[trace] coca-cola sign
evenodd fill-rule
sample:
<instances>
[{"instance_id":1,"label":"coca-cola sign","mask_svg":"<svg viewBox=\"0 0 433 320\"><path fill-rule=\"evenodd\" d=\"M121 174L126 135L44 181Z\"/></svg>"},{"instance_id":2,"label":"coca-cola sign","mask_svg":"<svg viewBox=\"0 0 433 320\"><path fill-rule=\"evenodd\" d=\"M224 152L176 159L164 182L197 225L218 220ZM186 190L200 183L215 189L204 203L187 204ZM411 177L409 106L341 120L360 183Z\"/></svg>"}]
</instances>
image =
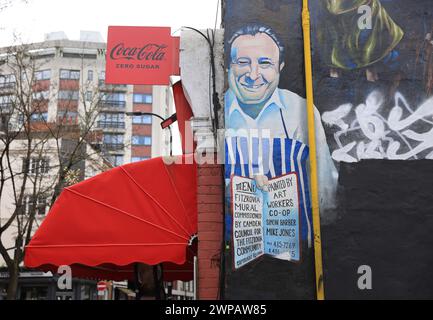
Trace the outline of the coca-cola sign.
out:
<instances>
[{"instance_id":1,"label":"coca-cola sign","mask_svg":"<svg viewBox=\"0 0 433 320\"><path fill-rule=\"evenodd\" d=\"M163 44L153 44L155 43L146 44L141 47L126 47L123 42L114 46L110 53L110 58L113 60L119 60L123 59L130 60L147 60L160 61L164 59L166 53L167 45Z\"/></svg>"},{"instance_id":2,"label":"coca-cola sign","mask_svg":"<svg viewBox=\"0 0 433 320\"><path fill-rule=\"evenodd\" d=\"M179 37L171 37L170 28L166 27L118 27L110 26L108 33L108 38L106 64L106 84L135 84L158 85L169 85L169 75L179 75Z\"/></svg>"}]
</instances>

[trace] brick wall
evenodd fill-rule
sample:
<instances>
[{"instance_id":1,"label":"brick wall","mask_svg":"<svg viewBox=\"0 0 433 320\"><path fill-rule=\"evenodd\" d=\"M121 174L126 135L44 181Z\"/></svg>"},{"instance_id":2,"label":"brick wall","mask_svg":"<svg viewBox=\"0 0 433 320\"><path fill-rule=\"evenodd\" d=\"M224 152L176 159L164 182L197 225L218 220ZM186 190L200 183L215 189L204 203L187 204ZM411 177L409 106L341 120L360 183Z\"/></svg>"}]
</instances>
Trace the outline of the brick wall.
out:
<instances>
[{"instance_id":1,"label":"brick wall","mask_svg":"<svg viewBox=\"0 0 433 320\"><path fill-rule=\"evenodd\" d=\"M198 247L198 299L203 300L213 300L218 299L219 276L220 270L220 254L222 241L223 221L223 212L224 208L223 197L224 188L222 176L224 168L220 165L198 165L198 236L199 240Z\"/></svg>"}]
</instances>

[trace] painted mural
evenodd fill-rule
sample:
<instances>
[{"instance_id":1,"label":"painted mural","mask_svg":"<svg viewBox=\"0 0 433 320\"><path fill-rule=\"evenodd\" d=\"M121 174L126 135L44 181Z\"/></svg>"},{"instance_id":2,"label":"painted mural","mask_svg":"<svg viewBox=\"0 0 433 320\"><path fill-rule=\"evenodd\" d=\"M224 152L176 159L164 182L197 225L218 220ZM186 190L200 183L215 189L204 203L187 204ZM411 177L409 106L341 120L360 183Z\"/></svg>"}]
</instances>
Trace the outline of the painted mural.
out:
<instances>
[{"instance_id":1,"label":"painted mural","mask_svg":"<svg viewBox=\"0 0 433 320\"><path fill-rule=\"evenodd\" d=\"M397 170L383 162L393 160L396 166L407 160L433 160L433 13L430 0L322 0L310 2L312 29L316 132L319 178L319 194L324 237L324 254L325 276L343 276L344 266L353 264L358 259L342 249L356 244L356 250L368 244L373 236L364 230L376 230L368 224L377 220L395 231L378 235L391 235L388 241L382 241L376 248L402 242L401 237L394 238L402 226L396 223L405 220L406 210L389 210L383 206L393 203L399 208L406 207L407 196L398 196L388 203L373 197L390 188L382 175ZM302 0L227 0L225 16L225 47L227 78L227 90L225 95L226 203L225 246L226 294L228 298L269 298L273 299L314 298L314 275L313 238L309 178L309 158L303 66L303 54L301 14ZM374 182L374 193L356 187L367 178ZM384 247L379 255L391 261L390 249ZM349 292L343 285L352 280L339 282L336 291ZM414 167L401 164L401 173ZM336 238L341 229L348 239ZM356 209L350 212L348 203L356 203ZM422 225L430 225L423 217L418 217ZM375 261L372 254L363 259ZM369 246L361 252L373 252ZM391 190L400 187L393 183ZM359 240L350 238L355 234Z\"/></svg>"},{"instance_id":2,"label":"painted mural","mask_svg":"<svg viewBox=\"0 0 433 320\"><path fill-rule=\"evenodd\" d=\"M433 97L429 97L432 88L431 77L432 68L431 59L431 21L421 21L424 15L420 15L422 30L413 39L407 38L417 23L407 24L401 16L401 1L339 0L320 1L320 5L313 6L317 13L316 26L316 82L316 99L321 110L323 123L329 128L332 157L336 162L357 162L364 159L379 159L402 160L433 159L433 118ZM427 78L423 87L417 78L421 73ZM329 99L329 90L336 90L332 103ZM369 23L362 25L362 17L368 14ZM339 90L342 83L351 86L344 90ZM323 64L329 67L329 75L324 73ZM417 7L414 3L421 4L426 1L416 1L408 6ZM358 10L366 5L367 11ZM419 87L414 86L414 80L418 83Z\"/></svg>"},{"instance_id":3,"label":"painted mural","mask_svg":"<svg viewBox=\"0 0 433 320\"><path fill-rule=\"evenodd\" d=\"M312 247L312 231L310 197L307 162L309 157L307 120L305 99L289 90L278 88L280 73L284 71L285 65L284 59L285 47L271 27L259 24L249 24L240 28L233 34L228 43L230 47L230 62L228 70L228 78L229 88L225 96L225 107L227 136L226 143L226 178L231 179L230 184L232 203L232 229L235 269L242 266L263 254L268 254L278 259L300 262L301 258L301 241L307 242L308 247ZM316 109L317 135L319 150L319 171L328 188L321 191L322 205L326 206L332 196L326 195L336 182L336 171L329 152L319 114ZM256 223L249 223L252 219Z\"/></svg>"},{"instance_id":4,"label":"painted mural","mask_svg":"<svg viewBox=\"0 0 433 320\"><path fill-rule=\"evenodd\" d=\"M318 2L328 14L330 19L320 21L321 25L317 32L318 38L321 44L321 53L326 59L326 64L333 68L332 72L338 73L338 69L346 69L351 70L357 68L362 68L367 67L384 59L391 59L396 56L395 48L401 40L404 34L401 28L394 22L380 2L380 0L324 0ZM362 16L359 11L363 9L363 5L369 16L365 26L360 26L363 21L361 20ZM315 6L314 1L310 5Z\"/></svg>"},{"instance_id":5,"label":"painted mural","mask_svg":"<svg viewBox=\"0 0 433 320\"><path fill-rule=\"evenodd\" d=\"M226 161L225 166L226 190L226 230L228 286L249 291L253 297L287 291L285 287L273 291L263 290L263 280L253 274L259 270L296 269L312 272L313 233L309 176L309 154L306 103L304 98L302 73L297 74L295 86L286 86L287 74L293 74L298 66L290 58L293 54L302 55L301 47L291 47L283 26L283 20L276 25L271 16L261 20L243 16L235 24L226 29L226 62L228 88L225 94ZM327 143L319 113L316 109L317 136L320 156L318 160L322 179L328 187L320 189L320 196L324 207L332 206L337 180L337 173ZM242 2L228 2L228 13L241 14ZM247 275L253 276L249 287L240 288L235 284ZM244 2L243 10L248 10L258 4L265 5L262 1ZM287 280L287 274L282 274L281 283L295 284L296 278ZM263 13L278 14L277 8L265 8ZM308 290L304 297L312 298L314 293ZM226 22L229 26L233 20L229 17ZM240 297L234 291L232 297ZM304 269L304 262L310 267ZM232 292L228 289L229 298Z\"/></svg>"}]
</instances>

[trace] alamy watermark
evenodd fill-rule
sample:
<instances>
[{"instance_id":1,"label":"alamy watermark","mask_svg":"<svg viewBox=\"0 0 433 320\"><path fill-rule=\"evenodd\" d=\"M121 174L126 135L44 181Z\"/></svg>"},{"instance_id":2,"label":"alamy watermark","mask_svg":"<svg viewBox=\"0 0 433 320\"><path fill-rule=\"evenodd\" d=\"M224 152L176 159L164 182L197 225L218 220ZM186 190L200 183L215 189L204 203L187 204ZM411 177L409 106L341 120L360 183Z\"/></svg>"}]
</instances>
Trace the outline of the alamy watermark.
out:
<instances>
[{"instance_id":1,"label":"alamy watermark","mask_svg":"<svg viewBox=\"0 0 433 320\"><path fill-rule=\"evenodd\" d=\"M370 266L366 265L360 265L357 272L360 277L358 278L357 285L360 291L361 290L371 290L373 289L372 284L372 269Z\"/></svg>"},{"instance_id":2,"label":"alamy watermark","mask_svg":"<svg viewBox=\"0 0 433 320\"><path fill-rule=\"evenodd\" d=\"M271 129L218 129L215 136L210 129L201 129L194 131L194 136L186 130L183 136L185 141L185 150L193 150L194 143L197 147L194 153L189 157L163 157L165 165L178 164L191 164L196 163L200 165L212 164L227 165L244 165L251 164L260 166L260 162L267 161L261 157L252 157L253 149L260 147L261 150L263 141L269 141L273 138ZM245 153L245 157L240 157L233 154L233 152L238 152ZM245 149L240 150L240 138ZM188 128L189 122L186 122Z\"/></svg>"},{"instance_id":3,"label":"alamy watermark","mask_svg":"<svg viewBox=\"0 0 433 320\"><path fill-rule=\"evenodd\" d=\"M57 286L59 290L72 290L72 271L71 267L66 265L63 265L58 268L57 272L59 275L59 277L57 281Z\"/></svg>"}]
</instances>

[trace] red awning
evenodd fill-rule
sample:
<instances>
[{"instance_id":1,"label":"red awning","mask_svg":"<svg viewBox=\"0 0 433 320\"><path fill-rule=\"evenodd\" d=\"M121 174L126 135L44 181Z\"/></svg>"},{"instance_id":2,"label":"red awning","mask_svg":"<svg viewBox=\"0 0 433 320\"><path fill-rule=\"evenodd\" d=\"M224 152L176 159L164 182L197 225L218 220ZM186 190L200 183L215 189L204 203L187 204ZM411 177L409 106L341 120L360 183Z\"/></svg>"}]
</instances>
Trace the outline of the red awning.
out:
<instances>
[{"instance_id":1,"label":"red awning","mask_svg":"<svg viewBox=\"0 0 433 320\"><path fill-rule=\"evenodd\" d=\"M118 167L65 189L55 203L47 217L35 234L26 249L24 262L27 267L57 272L57 267L61 265L71 265L74 276L117 280L133 278L133 265L138 262L150 265L165 263L166 280L191 280L192 272L193 247L189 246L197 232L196 165L190 163L189 155L179 158L183 164L166 165L161 157Z\"/></svg>"}]
</instances>

